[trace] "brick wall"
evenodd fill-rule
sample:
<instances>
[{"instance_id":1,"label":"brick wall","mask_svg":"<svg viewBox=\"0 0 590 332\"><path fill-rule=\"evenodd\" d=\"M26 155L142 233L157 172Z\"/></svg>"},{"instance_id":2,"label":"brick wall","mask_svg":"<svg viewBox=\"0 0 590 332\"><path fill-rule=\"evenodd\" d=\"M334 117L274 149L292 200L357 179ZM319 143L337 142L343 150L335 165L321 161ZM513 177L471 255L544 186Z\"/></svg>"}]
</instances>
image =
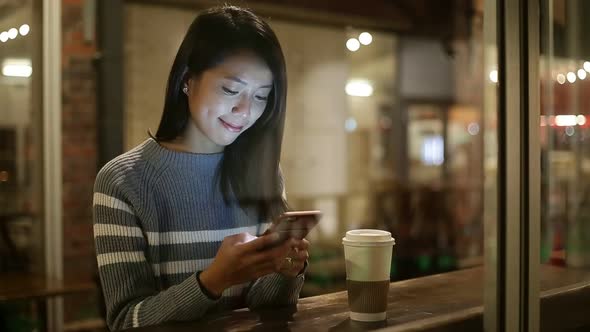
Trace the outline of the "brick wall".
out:
<instances>
[{"instance_id":1,"label":"brick wall","mask_svg":"<svg viewBox=\"0 0 590 332\"><path fill-rule=\"evenodd\" d=\"M63 112L62 116L63 152L63 202L64 276L69 277L90 278L94 275L96 262L93 245L92 226L92 199L93 185L97 169L97 125L96 102L96 71L93 65L93 59L96 49L95 41L85 42L83 35L83 0L62 0L62 46ZM70 296L65 299L65 321L93 316L96 310L95 297L85 294L78 296Z\"/></svg>"}]
</instances>

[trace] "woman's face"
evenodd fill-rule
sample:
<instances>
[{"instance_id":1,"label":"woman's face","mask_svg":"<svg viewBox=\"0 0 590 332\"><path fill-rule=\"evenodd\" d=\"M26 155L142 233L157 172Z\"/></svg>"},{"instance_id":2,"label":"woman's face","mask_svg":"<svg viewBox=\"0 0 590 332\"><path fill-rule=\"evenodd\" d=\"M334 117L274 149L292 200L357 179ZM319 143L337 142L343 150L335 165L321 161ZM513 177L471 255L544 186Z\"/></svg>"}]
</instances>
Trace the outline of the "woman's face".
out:
<instances>
[{"instance_id":1,"label":"woman's face","mask_svg":"<svg viewBox=\"0 0 590 332\"><path fill-rule=\"evenodd\" d=\"M190 137L190 144L198 146L202 150L211 152L222 151L224 147L230 144L242 133L254 124L265 110L273 82L273 74L263 60L251 53L243 52L228 57L217 66L205 71L198 77L189 79L187 93L192 125L188 126L186 136Z\"/></svg>"}]
</instances>

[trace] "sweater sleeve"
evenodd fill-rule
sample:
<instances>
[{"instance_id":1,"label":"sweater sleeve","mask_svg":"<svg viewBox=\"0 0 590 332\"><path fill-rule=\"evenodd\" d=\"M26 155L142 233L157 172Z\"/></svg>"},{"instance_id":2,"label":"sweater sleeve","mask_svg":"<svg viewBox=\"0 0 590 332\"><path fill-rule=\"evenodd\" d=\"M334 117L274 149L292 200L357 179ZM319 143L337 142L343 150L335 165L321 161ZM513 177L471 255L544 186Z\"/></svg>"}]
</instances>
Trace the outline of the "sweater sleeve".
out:
<instances>
[{"instance_id":1,"label":"sweater sleeve","mask_svg":"<svg viewBox=\"0 0 590 332\"><path fill-rule=\"evenodd\" d=\"M284 306L297 304L300 292L304 284L305 279L304 274L307 269L307 261L301 273L295 277L288 277L278 273L273 273L256 279L251 285L247 293L246 300L247 306L251 309L257 309L272 306Z\"/></svg>"},{"instance_id":2,"label":"sweater sleeve","mask_svg":"<svg viewBox=\"0 0 590 332\"><path fill-rule=\"evenodd\" d=\"M297 304L300 292L304 283L304 274L302 273L296 277L287 277L278 273L274 273L260 278L255 281L248 292L246 300L249 308L253 310L265 307L276 306L284 306Z\"/></svg>"},{"instance_id":3,"label":"sweater sleeve","mask_svg":"<svg viewBox=\"0 0 590 332\"><path fill-rule=\"evenodd\" d=\"M282 274L278 273L269 274L254 281L247 294L246 300L248 307L252 310L264 307L275 306L282 306L293 305L298 302L300 292L304 283L304 272L307 267L307 262L304 270L295 278L283 276ZM283 200L286 201L287 197L285 186L283 180L282 172L279 167L281 182Z\"/></svg>"},{"instance_id":4,"label":"sweater sleeve","mask_svg":"<svg viewBox=\"0 0 590 332\"><path fill-rule=\"evenodd\" d=\"M174 321L197 319L204 315L208 309L216 303L204 294L194 274L179 284L164 290L158 289L157 266L152 266L146 258L147 238L141 227L140 220L135 212L137 208L131 203L127 194L128 185L124 175L103 168L97 177L95 185L93 201L94 237L100 278L107 311L107 325L112 330L117 330Z\"/></svg>"}]
</instances>

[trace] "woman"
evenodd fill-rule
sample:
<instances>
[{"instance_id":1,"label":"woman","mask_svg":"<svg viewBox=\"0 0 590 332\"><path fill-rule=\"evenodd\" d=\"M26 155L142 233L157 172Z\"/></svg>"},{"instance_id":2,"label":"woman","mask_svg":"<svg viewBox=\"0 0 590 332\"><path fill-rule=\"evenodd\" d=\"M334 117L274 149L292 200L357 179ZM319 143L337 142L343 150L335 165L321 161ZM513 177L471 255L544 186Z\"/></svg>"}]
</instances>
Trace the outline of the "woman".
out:
<instances>
[{"instance_id":1,"label":"woman","mask_svg":"<svg viewBox=\"0 0 590 332\"><path fill-rule=\"evenodd\" d=\"M291 239L277 246L270 246L277 238L264 232L267 222L287 210L279 167L282 133L285 114L286 78L284 58L278 40L269 26L249 10L228 6L202 12L192 23L178 51L169 76L162 119L155 136L105 165L96 178L94 198L94 232L99 272L107 309L107 325L113 330L161 323L169 321L197 319L210 312L247 306L252 309L264 306L296 304L304 280L303 275L309 242Z\"/></svg>"}]
</instances>

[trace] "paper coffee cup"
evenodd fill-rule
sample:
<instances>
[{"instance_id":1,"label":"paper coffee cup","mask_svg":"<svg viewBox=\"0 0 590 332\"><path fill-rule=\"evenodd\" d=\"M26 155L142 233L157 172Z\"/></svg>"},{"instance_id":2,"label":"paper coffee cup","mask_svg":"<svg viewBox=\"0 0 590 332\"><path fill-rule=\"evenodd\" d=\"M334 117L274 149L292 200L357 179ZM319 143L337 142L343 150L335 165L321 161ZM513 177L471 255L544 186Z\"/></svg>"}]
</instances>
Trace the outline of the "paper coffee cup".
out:
<instances>
[{"instance_id":1,"label":"paper coffee cup","mask_svg":"<svg viewBox=\"0 0 590 332\"><path fill-rule=\"evenodd\" d=\"M392 246L396 243L389 232L375 229L361 229L348 231L343 239L346 267L348 298L350 310L350 319L358 321L378 321L386 319L387 299L389 289L392 252Z\"/></svg>"}]
</instances>

